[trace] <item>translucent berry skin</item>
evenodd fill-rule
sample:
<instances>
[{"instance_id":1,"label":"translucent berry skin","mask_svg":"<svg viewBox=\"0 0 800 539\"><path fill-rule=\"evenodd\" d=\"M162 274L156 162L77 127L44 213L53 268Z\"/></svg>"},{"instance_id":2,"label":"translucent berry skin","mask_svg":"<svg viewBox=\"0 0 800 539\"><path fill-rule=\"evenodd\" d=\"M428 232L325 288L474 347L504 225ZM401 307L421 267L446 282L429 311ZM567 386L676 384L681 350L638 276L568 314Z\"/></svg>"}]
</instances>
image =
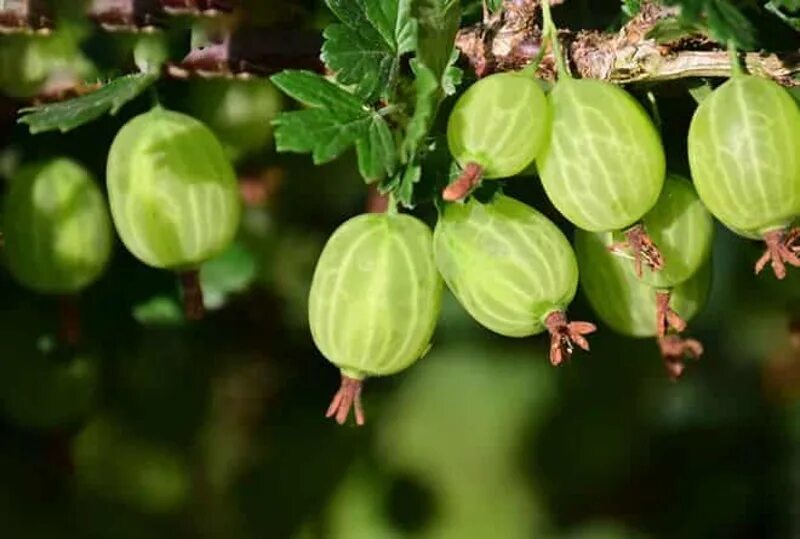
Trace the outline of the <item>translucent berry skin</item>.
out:
<instances>
[{"instance_id":1,"label":"translucent berry skin","mask_svg":"<svg viewBox=\"0 0 800 539\"><path fill-rule=\"evenodd\" d=\"M611 233L594 233L576 230L575 249L580 266L585 269L581 274L581 289L595 312L607 325L617 332L632 337L654 337L656 333L657 310L656 293L659 289L639 281L629 267L629 261L610 252L608 248L613 242ZM688 280L671 289L670 307L687 322L701 309L707 298L711 280L711 265L707 262Z\"/></svg>"},{"instance_id":2,"label":"translucent berry skin","mask_svg":"<svg viewBox=\"0 0 800 539\"><path fill-rule=\"evenodd\" d=\"M497 73L489 76L475 83L459 98L450 115L447 128L447 136L450 152L462 167L470 163L478 163L482 168L482 177L487 179L508 177L520 173L532 163L543 145L549 128L549 115L546 97L533 77L515 73Z\"/></svg>"},{"instance_id":3,"label":"translucent berry skin","mask_svg":"<svg viewBox=\"0 0 800 539\"><path fill-rule=\"evenodd\" d=\"M271 121L282 108L282 98L280 92L266 79L259 80L209 80L193 82L189 87L189 110L191 114L207 124L212 129L223 145L229 157L234 160L258 151L267 151L267 147L272 139L273 130Z\"/></svg>"},{"instance_id":4,"label":"translucent berry skin","mask_svg":"<svg viewBox=\"0 0 800 539\"><path fill-rule=\"evenodd\" d=\"M788 92L775 82L754 76L738 75L725 82L701 103L693 116L688 135L688 152L692 175L698 194L711 213L732 230L746 237L759 238L766 231L787 227L800 212L800 147L797 142L800 132L800 110Z\"/></svg>"},{"instance_id":5,"label":"translucent berry skin","mask_svg":"<svg viewBox=\"0 0 800 539\"><path fill-rule=\"evenodd\" d=\"M125 246L139 259L150 266L179 270L192 268L222 252L234 237L239 223L241 205L234 171L219 141L205 125L189 116L157 107L148 112L133 118L118 133L109 152L107 167L107 185L114 224Z\"/></svg>"},{"instance_id":6,"label":"translucent berry skin","mask_svg":"<svg viewBox=\"0 0 800 539\"><path fill-rule=\"evenodd\" d=\"M598 232L624 229L633 224L652 208L660 193L666 172L664 155L659 135L643 108L625 91L612 84L601 81L563 78L557 83L549 95L552 119L550 136L537 161L541 181L548 196L557 209L575 225L586 230Z\"/></svg>"},{"instance_id":7,"label":"translucent berry skin","mask_svg":"<svg viewBox=\"0 0 800 539\"><path fill-rule=\"evenodd\" d=\"M398 214L364 214L348 220L337 229L326 244L316 265L309 297L309 323L314 342L323 355L349 378L360 380L368 376L379 376L393 374L410 366L426 352L439 316L443 284L434 264L431 231L424 223L411 216Z\"/></svg>"},{"instance_id":8,"label":"translucent berry skin","mask_svg":"<svg viewBox=\"0 0 800 539\"><path fill-rule=\"evenodd\" d=\"M19 283L40 293L61 294L76 293L98 278L109 260L112 248L112 228L105 199L88 171L76 162L66 158L58 158L22 167L12 180L10 189L5 201L4 212L5 257L11 274Z\"/></svg>"},{"instance_id":9,"label":"translucent berry skin","mask_svg":"<svg viewBox=\"0 0 800 539\"><path fill-rule=\"evenodd\" d=\"M447 206L434 231L434 252L437 266L449 288L472 317L485 327L499 334L511 337L524 337L545 331L545 320L551 312L565 310L574 297L578 283L578 267L572 247L561 231L541 213L518 201L505 196L497 196L490 204L481 204L473 199L464 204L451 204Z\"/></svg>"},{"instance_id":10,"label":"translucent berry skin","mask_svg":"<svg viewBox=\"0 0 800 539\"><path fill-rule=\"evenodd\" d=\"M646 231L663 256L665 266L656 272L645 267L642 277L643 282L655 287L667 288L680 284L694 275L710 256L714 232L713 218L698 197L691 183L679 175L669 174L666 179L660 196L656 204L642 219ZM628 264L629 271L635 272L633 264Z\"/></svg>"}]
</instances>

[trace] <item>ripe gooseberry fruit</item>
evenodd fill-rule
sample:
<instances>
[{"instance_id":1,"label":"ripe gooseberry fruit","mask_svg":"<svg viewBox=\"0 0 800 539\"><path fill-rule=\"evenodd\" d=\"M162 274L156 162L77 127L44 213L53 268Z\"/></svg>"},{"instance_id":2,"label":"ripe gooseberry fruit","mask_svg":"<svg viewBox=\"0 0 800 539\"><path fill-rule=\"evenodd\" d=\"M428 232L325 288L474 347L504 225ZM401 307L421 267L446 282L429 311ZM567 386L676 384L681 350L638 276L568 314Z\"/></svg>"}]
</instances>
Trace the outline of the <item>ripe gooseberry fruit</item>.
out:
<instances>
[{"instance_id":1,"label":"ripe gooseberry fruit","mask_svg":"<svg viewBox=\"0 0 800 539\"><path fill-rule=\"evenodd\" d=\"M800 229L788 229L800 211L800 149L796 141L800 135L800 110L788 92L775 82L755 76L737 74L710 94L698 107L691 121L688 138L689 163L698 194L711 213L738 235L766 241L766 252L757 263L755 270L758 274L769 261L778 279L784 278L786 273L785 263L800 267L795 243L800 236Z\"/></svg>"},{"instance_id":2,"label":"ripe gooseberry fruit","mask_svg":"<svg viewBox=\"0 0 800 539\"><path fill-rule=\"evenodd\" d=\"M266 79L258 80L209 80L193 82L189 87L188 111L194 116L207 124L217 136L231 159L237 160L249 154L266 149L272 138L273 130L271 121L282 109L282 98L280 92Z\"/></svg>"},{"instance_id":3,"label":"ripe gooseberry fruit","mask_svg":"<svg viewBox=\"0 0 800 539\"><path fill-rule=\"evenodd\" d=\"M105 200L88 171L73 160L66 158L57 158L47 161L22 167L13 178L5 201L4 218L5 254L9 269L16 280L37 292L55 294L77 293L100 276L111 254L111 224Z\"/></svg>"},{"instance_id":4,"label":"ripe gooseberry fruit","mask_svg":"<svg viewBox=\"0 0 800 539\"><path fill-rule=\"evenodd\" d=\"M702 354L702 345L694 339L683 339L674 333L685 330L686 324L702 307L708 295L711 274L710 263L704 264L693 277L672 288L655 288L639 280L631 270L628 263L608 250L613 242L611 233L593 233L577 229L575 240L575 249L580 266L588 270L581 273L581 289L596 313L609 327L622 334L633 337L656 337L669 374L674 378L679 377L684 368L684 357L697 358ZM667 321L674 331L668 334Z\"/></svg>"},{"instance_id":5,"label":"ripe gooseberry fruit","mask_svg":"<svg viewBox=\"0 0 800 539\"><path fill-rule=\"evenodd\" d=\"M203 305L197 270L201 263L221 253L231 242L237 230L241 209L235 173L219 141L204 124L187 115L157 107L132 119L117 134L110 149L107 166L107 184L113 220L120 237L128 250L144 263L154 267L173 270L181 273L187 317L194 320L203 316Z\"/></svg>"},{"instance_id":6,"label":"ripe gooseberry fruit","mask_svg":"<svg viewBox=\"0 0 800 539\"><path fill-rule=\"evenodd\" d=\"M595 325L585 322L567 322L565 310L574 297L578 283L578 267L572 247L559 229L538 211L510 197L499 195L486 205L472 199L464 204L449 204L441 215L434 232L434 253L437 266L450 290L474 319L487 328L503 336L524 337L549 331L551 335L550 361L555 366L571 356L574 343L586 351L590 348L584 336L596 330Z\"/></svg>"},{"instance_id":7,"label":"ripe gooseberry fruit","mask_svg":"<svg viewBox=\"0 0 800 539\"><path fill-rule=\"evenodd\" d=\"M656 205L642 218L642 222L650 237L664 256L664 265L660 271L642 271L640 258L633 267L628 266L643 282L651 286L665 288L674 286L689 279L708 259L710 255L714 232L713 218L698 197L691 183L684 178L670 173L665 180L663 188ZM624 243L611 246L617 252Z\"/></svg>"},{"instance_id":8,"label":"ripe gooseberry fruit","mask_svg":"<svg viewBox=\"0 0 800 539\"><path fill-rule=\"evenodd\" d=\"M431 231L425 224L412 216L396 214L364 214L348 220L337 229L325 245L315 268L309 296L309 323L314 342L323 355L340 369L342 382L327 411L327 417L333 416L342 425L354 405L356 424L363 425L364 417L360 397L362 381L366 376L381 376L396 373L410 366L426 352L439 315L443 285L433 260Z\"/></svg>"},{"instance_id":9,"label":"ripe gooseberry fruit","mask_svg":"<svg viewBox=\"0 0 800 539\"><path fill-rule=\"evenodd\" d=\"M483 179L501 178L515 175L521 172L531 164L540 150L548 131L549 119L547 100L539 85L532 76L519 73L497 73L489 76L473 84L457 101L448 119L447 138L450 151L463 170L463 174L443 191L443 198L448 201L462 200Z\"/></svg>"},{"instance_id":10,"label":"ripe gooseberry fruit","mask_svg":"<svg viewBox=\"0 0 800 539\"><path fill-rule=\"evenodd\" d=\"M639 221L655 204L661 191L666 172L665 157L658 132L641 105L622 89L610 83L596 80L574 79L562 72L549 97L552 121L550 136L536 160L540 178L547 195L557 209L577 227L593 232L624 231L635 260L643 258L656 271L663 265L662 257Z\"/></svg>"},{"instance_id":11,"label":"ripe gooseberry fruit","mask_svg":"<svg viewBox=\"0 0 800 539\"><path fill-rule=\"evenodd\" d=\"M102 273L111 255L112 245L111 223L105 199L88 171L73 160L61 157L23 167L13 176L4 207L3 223L5 242L5 257L10 273L20 284L40 293L59 295L62 308L62 337L68 344L76 344L79 337L79 322L73 296L96 280Z\"/></svg>"}]
</instances>

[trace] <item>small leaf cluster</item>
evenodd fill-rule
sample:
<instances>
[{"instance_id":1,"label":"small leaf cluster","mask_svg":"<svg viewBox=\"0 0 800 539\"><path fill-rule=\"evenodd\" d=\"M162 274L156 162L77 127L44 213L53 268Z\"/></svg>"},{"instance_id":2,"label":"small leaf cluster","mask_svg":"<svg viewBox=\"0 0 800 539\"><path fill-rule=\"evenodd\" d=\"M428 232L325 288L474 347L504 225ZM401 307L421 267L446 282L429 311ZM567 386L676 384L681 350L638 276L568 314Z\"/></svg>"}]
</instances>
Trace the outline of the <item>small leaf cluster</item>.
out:
<instances>
[{"instance_id":1,"label":"small leaf cluster","mask_svg":"<svg viewBox=\"0 0 800 539\"><path fill-rule=\"evenodd\" d=\"M277 150L311 154L316 164L329 162L353 147L356 151L359 170L366 183L378 183L382 193L391 192L397 201L408 207L414 204L413 190L437 142L428 136L443 98L454 92L460 78L460 70L453 65L457 57L453 44L460 20L460 3L452 0L326 0L327 4L339 21L326 27L321 57L328 71L328 76L304 70L286 70L270 79L288 95L304 105L305 109L282 113L275 121Z\"/></svg>"}]
</instances>

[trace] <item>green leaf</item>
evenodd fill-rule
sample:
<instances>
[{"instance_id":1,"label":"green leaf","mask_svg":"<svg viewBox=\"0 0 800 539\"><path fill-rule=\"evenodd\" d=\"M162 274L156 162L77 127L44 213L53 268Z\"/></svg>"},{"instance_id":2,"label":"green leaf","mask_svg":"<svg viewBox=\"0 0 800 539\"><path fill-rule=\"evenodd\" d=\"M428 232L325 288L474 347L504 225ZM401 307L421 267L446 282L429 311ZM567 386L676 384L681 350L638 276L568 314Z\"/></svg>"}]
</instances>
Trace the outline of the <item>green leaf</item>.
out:
<instances>
[{"instance_id":1,"label":"green leaf","mask_svg":"<svg viewBox=\"0 0 800 539\"><path fill-rule=\"evenodd\" d=\"M454 65L458 58L458 52L454 47L455 32L460 20L458 5L434 0L420 0L415 5L420 21L420 44L417 57L409 63L415 76L414 84L415 100L414 112L406 128L406 136L401 149L401 157L404 162L409 162L429 131L434 120L439 105L444 96L453 94L461 80L462 70ZM439 32L437 39L425 38L426 32L433 34ZM446 56L446 62L442 65L440 60Z\"/></svg>"},{"instance_id":2,"label":"green leaf","mask_svg":"<svg viewBox=\"0 0 800 539\"><path fill-rule=\"evenodd\" d=\"M706 28L711 38L721 44L725 45L732 40L737 47L743 49L752 49L755 45L755 30L749 20L735 4L729 0L664 0L667 5L680 5L681 9L680 16L681 23L686 26L693 26Z\"/></svg>"},{"instance_id":3,"label":"green leaf","mask_svg":"<svg viewBox=\"0 0 800 539\"><path fill-rule=\"evenodd\" d=\"M272 77L271 81L291 97L313 108L305 110L282 113L272 122L276 127L275 137L277 150L283 152L311 153L315 164L325 163L339 156L365 134L371 120L369 111L363 107L357 98L317 74L304 71L284 71Z\"/></svg>"},{"instance_id":4,"label":"green leaf","mask_svg":"<svg viewBox=\"0 0 800 539\"><path fill-rule=\"evenodd\" d=\"M772 13L793 29L800 32L800 17L796 16L790 16L781 11L779 4L783 3L775 0L764 5L765 9ZM790 0L782 4L790 4L795 7L784 6L785 9L790 10L795 10L800 9L800 0L794 1Z\"/></svg>"},{"instance_id":5,"label":"green leaf","mask_svg":"<svg viewBox=\"0 0 800 539\"><path fill-rule=\"evenodd\" d=\"M416 22L411 16L411 0L366 0L366 13L369 20L395 52L399 55L415 50L416 45Z\"/></svg>"},{"instance_id":6,"label":"green leaf","mask_svg":"<svg viewBox=\"0 0 800 539\"><path fill-rule=\"evenodd\" d=\"M171 296L155 296L133 307L132 315L140 324L147 325L181 325L185 320L183 310L175 298Z\"/></svg>"},{"instance_id":7,"label":"green leaf","mask_svg":"<svg viewBox=\"0 0 800 539\"><path fill-rule=\"evenodd\" d=\"M502 5L503 1L504 0L487 0L486 4L489 11L493 13L499 10Z\"/></svg>"},{"instance_id":8,"label":"green leaf","mask_svg":"<svg viewBox=\"0 0 800 539\"><path fill-rule=\"evenodd\" d=\"M271 77L270 80L291 98L312 107L325 108L335 112L346 113L358 113L366 110L360 99L321 76L313 72L301 70L285 70Z\"/></svg>"},{"instance_id":9,"label":"green leaf","mask_svg":"<svg viewBox=\"0 0 800 539\"><path fill-rule=\"evenodd\" d=\"M415 0L413 7L413 15L418 19L418 35L417 56L434 74L439 81L442 77L450 63L456 34L461 19L460 6L458 0Z\"/></svg>"},{"instance_id":10,"label":"green leaf","mask_svg":"<svg viewBox=\"0 0 800 539\"><path fill-rule=\"evenodd\" d=\"M325 42L322 49L322 60L334 72L336 81L346 86L353 86L354 92L368 102L374 102L382 96L391 95L399 66L399 56L413 49L416 39L416 23L410 16L410 0L326 0L326 4L341 22L330 25L324 31Z\"/></svg>"},{"instance_id":11,"label":"green leaf","mask_svg":"<svg viewBox=\"0 0 800 539\"><path fill-rule=\"evenodd\" d=\"M455 65L459 58L460 54L458 50L454 48L452 52L450 61L442 77L441 86L446 96L453 95L456 91L457 87L461 84L463 77L463 70Z\"/></svg>"},{"instance_id":12,"label":"green leaf","mask_svg":"<svg viewBox=\"0 0 800 539\"><path fill-rule=\"evenodd\" d=\"M256 260L252 252L239 242L235 242L220 255L204 263L200 270L200 278L204 296L205 306L209 309L217 309L223 306L229 296L246 290L256 278L258 267Z\"/></svg>"},{"instance_id":13,"label":"green leaf","mask_svg":"<svg viewBox=\"0 0 800 539\"><path fill-rule=\"evenodd\" d=\"M767 5L771 5L779 9L784 9L790 12L800 11L800 0L771 0Z\"/></svg>"},{"instance_id":14,"label":"green leaf","mask_svg":"<svg viewBox=\"0 0 800 539\"><path fill-rule=\"evenodd\" d=\"M413 197L415 185L420 181L422 172L420 164L414 164L407 167L394 178L392 184L392 190L397 201L404 206L410 209L414 207L414 201Z\"/></svg>"},{"instance_id":15,"label":"green leaf","mask_svg":"<svg viewBox=\"0 0 800 539\"><path fill-rule=\"evenodd\" d=\"M22 109L18 122L27 124L32 134L56 130L65 132L92 121L107 113L116 114L121 107L138 96L158 79L158 75L138 73L123 76L113 80L94 92L65 101L29 108Z\"/></svg>"},{"instance_id":16,"label":"green leaf","mask_svg":"<svg viewBox=\"0 0 800 539\"><path fill-rule=\"evenodd\" d=\"M624 14L628 17L632 17L639 13L641 9L641 0L622 0L621 8Z\"/></svg>"},{"instance_id":17,"label":"green leaf","mask_svg":"<svg viewBox=\"0 0 800 539\"><path fill-rule=\"evenodd\" d=\"M670 17L659 21L650 29L646 35L647 39L652 39L661 44L671 43L698 33L703 30L694 24L677 17Z\"/></svg>"},{"instance_id":18,"label":"green leaf","mask_svg":"<svg viewBox=\"0 0 800 539\"><path fill-rule=\"evenodd\" d=\"M706 80L701 80L694 83L690 86L688 90L693 99L699 104L713 92L713 88L711 84Z\"/></svg>"},{"instance_id":19,"label":"green leaf","mask_svg":"<svg viewBox=\"0 0 800 539\"><path fill-rule=\"evenodd\" d=\"M368 183L380 180L387 175L394 173L396 162L396 145L391 131L388 125L380 115L373 113L367 135L360 138L356 142L359 171Z\"/></svg>"},{"instance_id":20,"label":"green leaf","mask_svg":"<svg viewBox=\"0 0 800 539\"><path fill-rule=\"evenodd\" d=\"M276 128L275 135L276 147L279 152L311 153L315 164L326 163L338 157L364 135L372 119L366 112L346 117L326 109L312 109L281 114L272 122Z\"/></svg>"},{"instance_id":21,"label":"green leaf","mask_svg":"<svg viewBox=\"0 0 800 539\"><path fill-rule=\"evenodd\" d=\"M396 161L395 145L389 126L381 116L361 103L358 98L319 75L310 72L288 70L271 77L272 82L290 96L311 108L304 110L281 113L272 123L276 126L275 137L277 151L285 152L311 153L315 164L321 164L334 159L355 144L358 155L359 169L367 182L376 181L394 172Z\"/></svg>"},{"instance_id":22,"label":"green leaf","mask_svg":"<svg viewBox=\"0 0 800 539\"><path fill-rule=\"evenodd\" d=\"M751 49L755 46L755 30L745 15L737 8L727 0L709 0L706 9L706 13L709 30L716 41L723 43L733 41L738 48Z\"/></svg>"},{"instance_id":23,"label":"green leaf","mask_svg":"<svg viewBox=\"0 0 800 539\"><path fill-rule=\"evenodd\" d=\"M415 76L414 86L416 97L414 112L406 128L406 135L401 148L401 156L404 162L408 162L415 153L429 131L439 104L440 94L440 85L433 71L417 59L413 59L410 64Z\"/></svg>"}]
</instances>

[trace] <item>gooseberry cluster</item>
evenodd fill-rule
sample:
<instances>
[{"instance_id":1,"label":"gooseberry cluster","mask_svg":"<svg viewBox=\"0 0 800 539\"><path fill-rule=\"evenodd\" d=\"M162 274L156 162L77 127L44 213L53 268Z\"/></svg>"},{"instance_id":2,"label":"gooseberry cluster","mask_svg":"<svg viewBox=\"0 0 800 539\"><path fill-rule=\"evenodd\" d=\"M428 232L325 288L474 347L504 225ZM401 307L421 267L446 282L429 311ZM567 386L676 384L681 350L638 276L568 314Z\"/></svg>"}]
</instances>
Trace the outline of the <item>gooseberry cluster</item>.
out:
<instances>
[{"instance_id":1,"label":"gooseberry cluster","mask_svg":"<svg viewBox=\"0 0 800 539\"><path fill-rule=\"evenodd\" d=\"M110 214L104 196L87 170L69 158L61 157L23 166L12 179L3 212L4 253L9 272L21 284L37 292L70 299L100 277L110 257L112 248L112 221L123 243L134 256L150 266L177 271L182 277L187 318L199 318L203 312L202 296L197 275L198 265L222 252L232 240L238 226L240 211L239 193L233 168L221 144L208 127L191 116L157 107L132 119L117 134L108 156L106 180L111 209ZM74 320L63 329L66 344L77 344L78 330Z\"/></svg>"},{"instance_id":2,"label":"gooseberry cluster","mask_svg":"<svg viewBox=\"0 0 800 539\"><path fill-rule=\"evenodd\" d=\"M773 81L743 73L736 63L732 78L710 94L696 111L687 137L691 180L668 172L659 132L642 106L622 88L607 82L572 78L560 54L545 1L545 29L558 65L558 78L546 94L530 70L492 74L471 85L455 103L446 126L448 147L462 173L442 191L443 204L432 238L422 222L393 213L355 218L340 227L325 247L311 287L310 322L314 339L323 354L342 370L342 385L327 413L343 423L353 402L358 425L363 423L359 383L365 376L388 375L406 367L424 354L439 311L439 274L468 314L490 331L514 338L550 332L550 360L554 366L569 358L575 346L589 350L586 335L597 330L591 322L569 322L565 314L580 284L587 301L606 326L627 336L655 338L670 377L679 378L687 360L703 353L701 342L683 336L689 322L703 306L710 288L713 216L737 234L766 242L766 252L755 266L756 274L770 262L778 279L785 277L787 264L800 267L800 230L791 228L800 211L800 110L786 90ZM574 247L557 226L537 210L500 193L484 204L470 195L482 181L515 176L535 165L549 202L575 227ZM408 221L408 229L395 225L403 220Z\"/></svg>"}]
</instances>

